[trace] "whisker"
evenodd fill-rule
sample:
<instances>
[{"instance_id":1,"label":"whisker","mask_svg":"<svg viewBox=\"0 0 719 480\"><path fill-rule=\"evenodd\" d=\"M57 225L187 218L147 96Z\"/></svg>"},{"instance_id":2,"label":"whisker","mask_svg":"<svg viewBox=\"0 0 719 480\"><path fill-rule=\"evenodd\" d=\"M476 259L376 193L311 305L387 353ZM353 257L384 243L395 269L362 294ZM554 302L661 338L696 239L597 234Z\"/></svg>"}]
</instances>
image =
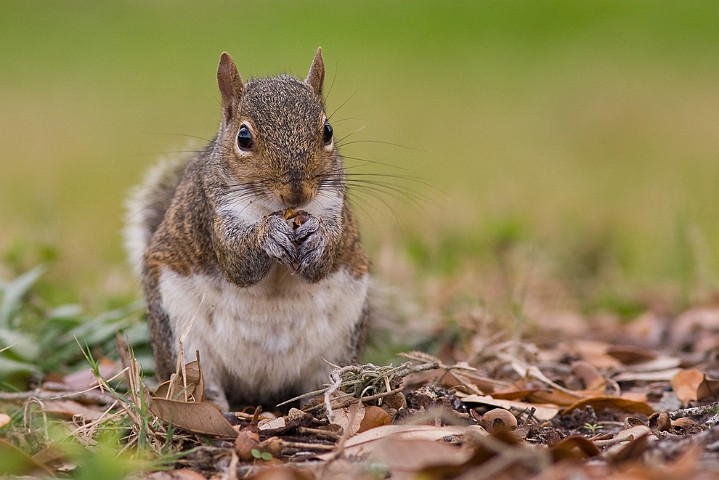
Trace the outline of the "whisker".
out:
<instances>
[{"instance_id":1,"label":"whisker","mask_svg":"<svg viewBox=\"0 0 719 480\"><path fill-rule=\"evenodd\" d=\"M359 90L355 90L347 99L328 116L328 120L329 118L331 120L334 115L355 96L358 91Z\"/></svg>"}]
</instances>

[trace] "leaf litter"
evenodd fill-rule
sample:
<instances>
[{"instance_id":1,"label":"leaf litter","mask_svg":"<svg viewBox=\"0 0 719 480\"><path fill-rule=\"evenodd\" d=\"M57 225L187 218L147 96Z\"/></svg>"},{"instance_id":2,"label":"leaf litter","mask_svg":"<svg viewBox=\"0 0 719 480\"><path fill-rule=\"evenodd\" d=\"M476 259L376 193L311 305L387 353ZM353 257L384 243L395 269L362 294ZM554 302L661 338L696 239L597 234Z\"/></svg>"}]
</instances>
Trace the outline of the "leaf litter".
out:
<instances>
[{"instance_id":1,"label":"leaf litter","mask_svg":"<svg viewBox=\"0 0 719 480\"><path fill-rule=\"evenodd\" d=\"M466 324L461 333L465 345L483 345L481 352L450 344L443 346L440 358L420 352L407 352L401 364L380 366L369 364L335 368L325 388L293 399L270 413L251 405L244 411L223 413L204 397L204 383L200 359L178 367L174 378L153 390L146 386L130 347L118 336L121 364L106 359L96 362L93 381L85 374L69 375L28 392L0 393L0 402L25 405L24 421L28 426L53 422L65 425L65 434L92 449L98 432L112 424L123 430L117 451L149 451L158 456L176 454L163 468L145 468L135 477L156 479L311 478L518 478L659 479L679 475L683 478L710 478L719 474L719 322L719 307L694 308L676 317L677 325L646 313L635 322L604 324L579 332L515 340L495 339L491 345L475 337L485 333ZM4 438L0 450L18 461L0 467L1 474L56 476L73 469L62 450L51 448L54 441L49 435L46 448L30 454ZM0 428L12 419L1 413Z\"/></svg>"}]
</instances>

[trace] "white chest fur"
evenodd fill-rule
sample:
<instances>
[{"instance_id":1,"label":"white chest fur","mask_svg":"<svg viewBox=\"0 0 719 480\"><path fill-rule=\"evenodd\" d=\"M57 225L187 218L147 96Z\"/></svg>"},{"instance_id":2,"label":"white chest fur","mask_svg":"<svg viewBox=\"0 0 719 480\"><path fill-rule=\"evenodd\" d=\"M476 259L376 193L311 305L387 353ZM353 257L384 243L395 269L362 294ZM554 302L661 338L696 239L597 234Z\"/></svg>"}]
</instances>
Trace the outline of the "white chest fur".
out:
<instances>
[{"instance_id":1,"label":"white chest fur","mask_svg":"<svg viewBox=\"0 0 719 480\"><path fill-rule=\"evenodd\" d=\"M207 385L225 391L230 395L250 402L296 390L312 390L329 380L327 375L331 368L326 361L336 363L350 360L352 334L362 314L368 286L368 276L356 279L343 269L312 285L279 265L261 282L248 288L240 288L226 281L203 275L182 276L169 269L162 271L160 289L164 309L168 313L176 336L184 335L183 344L186 361L194 360L196 350L200 351L201 364Z\"/></svg>"}]
</instances>

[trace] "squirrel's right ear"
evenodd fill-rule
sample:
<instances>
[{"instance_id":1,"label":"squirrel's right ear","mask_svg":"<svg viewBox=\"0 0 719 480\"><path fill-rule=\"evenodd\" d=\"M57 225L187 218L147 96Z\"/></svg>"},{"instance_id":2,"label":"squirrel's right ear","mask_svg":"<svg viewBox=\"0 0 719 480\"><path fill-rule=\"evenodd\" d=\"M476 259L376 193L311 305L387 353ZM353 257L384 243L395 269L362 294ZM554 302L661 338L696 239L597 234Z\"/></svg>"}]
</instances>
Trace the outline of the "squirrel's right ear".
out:
<instances>
[{"instance_id":1,"label":"squirrel's right ear","mask_svg":"<svg viewBox=\"0 0 719 480\"><path fill-rule=\"evenodd\" d=\"M228 53L223 52L220 58L217 73L218 84L221 94L224 119L226 122L230 120L234 113L244 86L241 77L235 64L231 57Z\"/></svg>"},{"instance_id":2,"label":"squirrel's right ear","mask_svg":"<svg viewBox=\"0 0 719 480\"><path fill-rule=\"evenodd\" d=\"M305 82L311 86L314 91L318 96L322 96L322 89L325 73L324 63L322 57L321 47L318 48L314 57L313 62L307 76Z\"/></svg>"}]
</instances>

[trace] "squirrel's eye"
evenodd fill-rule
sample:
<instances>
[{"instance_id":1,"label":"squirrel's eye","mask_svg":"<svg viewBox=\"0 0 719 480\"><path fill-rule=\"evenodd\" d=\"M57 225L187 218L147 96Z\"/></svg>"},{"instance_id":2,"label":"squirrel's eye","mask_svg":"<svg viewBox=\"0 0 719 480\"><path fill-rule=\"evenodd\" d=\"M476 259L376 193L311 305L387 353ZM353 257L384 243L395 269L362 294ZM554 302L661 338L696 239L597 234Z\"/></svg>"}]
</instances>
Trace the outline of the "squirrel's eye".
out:
<instances>
[{"instance_id":1,"label":"squirrel's eye","mask_svg":"<svg viewBox=\"0 0 719 480\"><path fill-rule=\"evenodd\" d=\"M254 144L253 138L251 132L247 126L243 124L240 128L238 133L237 140L238 145L240 149L244 150L248 150L252 148Z\"/></svg>"},{"instance_id":2,"label":"squirrel's eye","mask_svg":"<svg viewBox=\"0 0 719 480\"><path fill-rule=\"evenodd\" d=\"M325 120L324 126L323 129L323 139L324 145L328 145L332 142L333 134L333 129L329 121Z\"/></svg>"}]
</instances>

